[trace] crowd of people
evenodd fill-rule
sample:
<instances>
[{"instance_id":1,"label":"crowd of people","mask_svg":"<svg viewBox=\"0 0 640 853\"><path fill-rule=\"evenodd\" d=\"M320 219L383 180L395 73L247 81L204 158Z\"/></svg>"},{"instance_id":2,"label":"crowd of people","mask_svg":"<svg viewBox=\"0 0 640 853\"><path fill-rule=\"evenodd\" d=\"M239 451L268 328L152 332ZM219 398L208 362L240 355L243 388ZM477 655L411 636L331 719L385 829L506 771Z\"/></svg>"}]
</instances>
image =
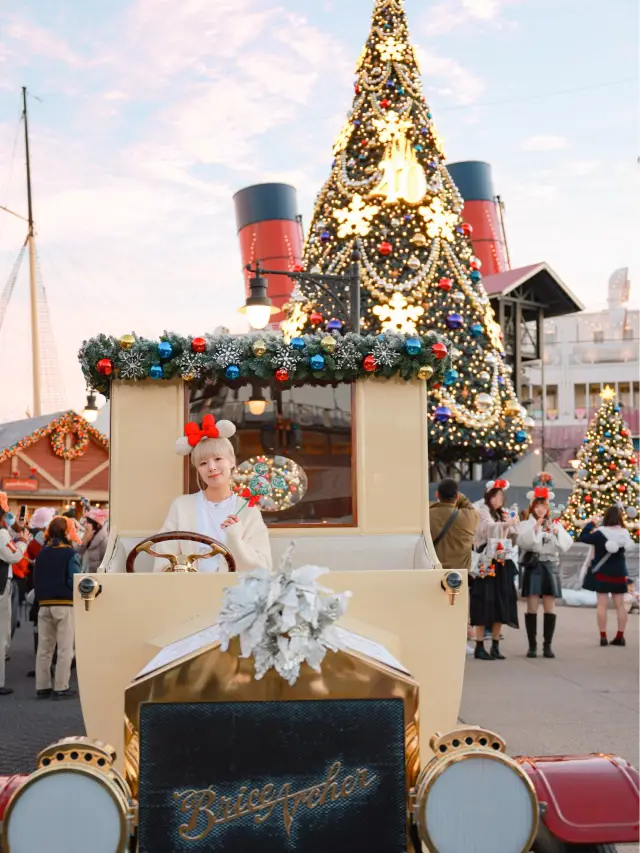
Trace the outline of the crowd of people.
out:
<instances>
[{"instance_id":1,"label":"crowd of people","mask_svg":"<svg viewBox=\"0 0 640 853\"><path fill-rule=\"evenodd\" d=\"M571 547L573 539L552 511L553 494L549 476L542 473L527 496L530 505L520 514L516 505L506 508L507 480L487 482L483 499L473 505L460 491L456 481L447 478L438 484L435 503L430 506L431 533L436 553L444 569L470 571L469 650L478 661L504 660L500 645L503 626L519 629L518 594L526 600L525 625L528 644L527 658L538 657L539 612L542 608L542 653L544 658L555 658L552 643L556 628L556 601L562 597L559 568L561 554ZM627 617L625 595L630 584L626 560L632 541L619 506L612 506L599 518L590 519L577 540L592 546L582 574L582 587L597 594L597 620L601 646L624 646ZM617 633L610 642L607 635L607 616L609 595L613 601L617 618Z\"/></svg>"},{"instance_id":2,"label":"crowd of people","mask_svg":"<svg viewBox=\"0 0 640 853\"><path fill-rule=\"evenodd\" d=\"M0 696L10 695L14 690L5 684L6 664L10 659L10 647L16 631L21 625L20 615L28 611L28 619L33 624L35 667L26 674L35 678L36 697L40 699L74 697L77 692L69 687L74 658L73 578L76 573L97 571L106 551L108 535L108 511L83 504L82 516L77 519L75 510L57 512L55 508L41 507L35 510L29 518L21 519L10 512L6 494L0 491Z\"/></svg>"}]
</instances>

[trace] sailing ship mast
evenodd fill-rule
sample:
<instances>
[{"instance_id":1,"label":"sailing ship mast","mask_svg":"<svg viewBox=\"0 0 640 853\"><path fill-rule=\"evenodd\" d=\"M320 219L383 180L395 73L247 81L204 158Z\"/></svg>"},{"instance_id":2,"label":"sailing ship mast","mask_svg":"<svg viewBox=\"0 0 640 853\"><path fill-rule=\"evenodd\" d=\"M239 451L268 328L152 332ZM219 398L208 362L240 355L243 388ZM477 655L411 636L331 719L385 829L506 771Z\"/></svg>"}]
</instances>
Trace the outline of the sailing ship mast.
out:
<instances>
[{"instance_id":1,"label":"sailing ship mast","mask_svg":"<svg viewBox=\"0 0 640 853\"><path fill-rule=\"evenodd\" d=\"M27 107L27 88L22 86L23 100L23 114L25 137L26 165L28 209L28 232L27 241L29 257L30 297L33 388L33 416L38 416L42 414L41 405L40 371L40 350L38 320L36 267L35 238L32 197L30 159Z\"/></svg>"}]
</instances>

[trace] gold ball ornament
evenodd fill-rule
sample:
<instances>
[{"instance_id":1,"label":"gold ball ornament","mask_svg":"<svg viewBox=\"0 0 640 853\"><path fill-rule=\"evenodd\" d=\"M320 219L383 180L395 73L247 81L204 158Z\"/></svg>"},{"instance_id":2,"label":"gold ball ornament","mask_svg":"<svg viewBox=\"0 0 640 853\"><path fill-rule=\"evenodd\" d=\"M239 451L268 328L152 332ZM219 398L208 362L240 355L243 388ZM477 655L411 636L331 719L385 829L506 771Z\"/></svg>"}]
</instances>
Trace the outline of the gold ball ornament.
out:
<instances>
[{"instance_id":1,"label":"gold ball ornament","mask_svg":"<svg viewBox=\"0 0 640 853\"><path fill-rule=\"evenodd\" d=\"M407 261L407 266L414 271L420 268L421 264L420 259L414 256Z\"/></svg>"},{"instance_id":2,"label":"gold ball ornament","mask_svg":"<svg viewBox=\"0 0 640 853\"><path fill-rule=\"evenodd\" d=\"M415 232L410 239L411 243L416 246L423 246L427 244L427 237L423 233L419 232Z\"/></svg>"},{"instance_id":3,"label":"gold ball ornament","mask_svg":"<svg viewBox=\"0 0 640 853\"><path fill-rule=\"evenodd\" d=\"M331 335L327 335L321 339L321 345L324 351L330 354L334 352L337 346L337 342L335 338Z\"/></svg>"},{"instance_id":4,"label":"gold ball ornament","mask_svg":"<svg viewBox=\"0 0 640 853\"><path fill-rule=\"evenodd\" d=\"M423 365L419 367L417 374L418 379L423 380L427 380L431 378L435 370L429 365Z\"/></svg>"},{"instance_id":5,"label":"gold ball ornament","mask_svg":"<svg viewBox=\"0 0 640 853\"><path fill-rule=\"evenodd\" d=\"M262 357L266 352L266 344L263 340L259 339L253 343L252 347L252 351L254 355L258 357Z\"/></svg>"},{"instance_id":6,"label":"gold ball ornament","mask_svg":"<svg viewBox=\"0 0 640 853\"><path fill-rule=\"evenodd\" d=\"M128 350L132 348L135 343L135 336L131 334L124 334L119 340L119 344L122 350Z\"/></svg>"},{"instance_id":7,"label":"gold ball ornament","mask_svg":"<svg viewBox=\"0 0 640 853\"><path fill-rule=\"evenodd\" d=\"M505 404L505 412L507 416L517 416L521 414L521 408L519 402L515 399L509 399Z\"/></svg>"}]
</instances>

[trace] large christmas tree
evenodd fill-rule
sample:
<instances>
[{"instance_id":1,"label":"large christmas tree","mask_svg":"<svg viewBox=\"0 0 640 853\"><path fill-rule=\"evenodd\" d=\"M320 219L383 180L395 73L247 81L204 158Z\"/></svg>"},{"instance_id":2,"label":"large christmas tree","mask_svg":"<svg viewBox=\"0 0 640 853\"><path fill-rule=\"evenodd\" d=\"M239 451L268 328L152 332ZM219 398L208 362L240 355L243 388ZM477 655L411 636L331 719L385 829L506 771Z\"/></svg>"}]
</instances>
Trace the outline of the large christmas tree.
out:
<instances>
[{"instance_id":1,"label":"large christmas tree","mask_svg":"<svg viewBox=\"0 0 640 853\"><path fill-rule=\"evenodd\" d=\"M353 106L335 144L332 172L318 196L304 251L304 266L307 271L328 274L347 274L355 252L361 268L361 331L368 334L395 331L412 334L434 330L446 334L453 343L456 359L441 385L430 388L432 458L441 461L482 461L488 459L514 461L529 444L527 413L518 402L504 354L501 332L483 286L479 260L473 256L470 226L461 220L463 201L444 164L443 146L422 93L420 75L401 0L377 0L370 34L358 63ZM345 318L341 305L325 290L303 280L282 329L289 335L326 327L329 322ZM350 302L347 283L337 292L343 304Z\"/></svg>"},{"instance_id":2,"label":"large christmas tree","mask_svg":"<svg viewBox=\"0 0 640 853\"><path fill-rule=\"evenodd\" d=\"M630 435L630 431L621 414L621 408L615 401L615 392L607 386L601 393L602 403L592 420L577 456L579 464L575 477L576 485L569 499L563 519L570 532L577 537L589 519L594 516L602 515L609 506L619 505L624 511L627 526L635 540L639 541L640 486L636 456Z\"/></svg>"}]
</instances>

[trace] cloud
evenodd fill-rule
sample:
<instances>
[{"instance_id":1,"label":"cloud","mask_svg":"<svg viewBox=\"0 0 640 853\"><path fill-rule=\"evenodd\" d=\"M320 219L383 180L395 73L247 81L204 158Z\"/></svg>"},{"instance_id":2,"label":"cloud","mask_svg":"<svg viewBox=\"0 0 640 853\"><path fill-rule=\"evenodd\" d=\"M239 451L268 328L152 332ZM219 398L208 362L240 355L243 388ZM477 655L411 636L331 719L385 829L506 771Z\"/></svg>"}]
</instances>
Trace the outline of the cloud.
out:
<instances>
[{"instance_id":1,"label":"cloud","mask_svg":"<svg viewBox=\"0 0 640 853\"><path fill-rule=\"evenodd\" d=\"M554 135L536 135L524 140L521 147L525 150L534 151L547 151L565 149L569 147L569 142L565 137Z\"/></svg>"},{"instance_id":2,"label":"cloud","mask_svg":"<svg viewBox=\"0 0 640 853\"><path fill-rule=\"evenodd\" d=\"M422 77L425 81L425 94L429 102L431 92L435 91L460 105L466 105L474 103L484 91L486 87L485 82L479 77L452 58L440 56L427 48L416 46L416 51ZM433 78L446 81L446 85L437 85L433 82Z\"/></svg>"},{"instance_id":3,"label":"cloud","mask_svg":"<svg viewBox=\"0 0 640 853\"><path fill-rule=\"evenodd\" d=\"M500 16L505 0L446 0L429 7L424 16L423 30L428 35L441 35L466 25L475 25L479 22L492 22L496 25L502 24Z\"/></svg>"},{"instance_id":4,"label":"cloud","mask_svg":"<svg viewBox=\"0 0 640 853\"><path fill-rule=\"evenodd\" d=\"M94 64L94 60L82 56L72 49L66 41L55 33L24 20L20 21L13 19L13 21L4 25L4 35L7 39L20 43L22 50L22 63L27 65L26 61L30 54L41 59L53 60L75 68L87 67ZM20 53L14 53L14 59L20 59Z\"/></svg>"}]
</instances>

